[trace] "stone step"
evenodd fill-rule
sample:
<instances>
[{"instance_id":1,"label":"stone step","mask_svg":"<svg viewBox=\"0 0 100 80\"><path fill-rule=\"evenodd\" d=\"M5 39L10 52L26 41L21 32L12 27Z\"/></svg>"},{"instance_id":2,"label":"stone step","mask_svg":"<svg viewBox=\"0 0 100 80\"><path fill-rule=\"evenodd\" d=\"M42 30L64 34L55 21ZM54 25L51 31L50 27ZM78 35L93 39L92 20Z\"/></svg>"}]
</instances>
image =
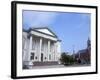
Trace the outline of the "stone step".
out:
<instances>
[{"instance_id":1,"label":"stone step","mask_svg":"<svg viewBox=\"0 0 100 80\"><path fill-rule=\"evenodd\" d=\"M33 65L36 66L40 66L53 65L59 65L57 61L53 61L49 62L33 62Z\"/></svg>"}]
</instances>

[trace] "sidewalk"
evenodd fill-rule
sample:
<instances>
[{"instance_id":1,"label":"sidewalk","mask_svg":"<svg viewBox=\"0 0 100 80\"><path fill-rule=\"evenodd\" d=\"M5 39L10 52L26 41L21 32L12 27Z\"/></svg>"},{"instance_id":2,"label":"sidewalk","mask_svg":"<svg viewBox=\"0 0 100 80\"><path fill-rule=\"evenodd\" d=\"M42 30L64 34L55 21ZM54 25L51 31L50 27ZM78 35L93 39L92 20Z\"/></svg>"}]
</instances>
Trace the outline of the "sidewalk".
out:
<instances>
[{"instance_id":1,"label":"sidewalk","mask_svg":"<svg viewBox=\"0 0 100 80\"><path fill-rule=\"evenodd\" d=\"M80 64L76 64L72 65L67 65L69 66L65 65L67 66L61 65L51 65L47 66L49 65L45 66L33 66L32 69L40 69L53 68L61 68L74 67L84 67L82 66L86 67L91 65L90 64L86 64L78 65Z\"/></svg>"}]
</instances>

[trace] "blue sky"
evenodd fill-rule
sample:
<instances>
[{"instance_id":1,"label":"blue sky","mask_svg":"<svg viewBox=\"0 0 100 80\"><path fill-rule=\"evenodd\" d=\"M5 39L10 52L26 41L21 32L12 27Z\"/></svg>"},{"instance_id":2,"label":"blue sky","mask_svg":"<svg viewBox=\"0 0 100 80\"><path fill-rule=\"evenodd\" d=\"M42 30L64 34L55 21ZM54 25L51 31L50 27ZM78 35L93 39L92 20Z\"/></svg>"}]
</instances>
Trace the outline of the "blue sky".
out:
<instances>
[{"instance_id":1,"label":"blue sky","mask_svg":"<svg viewBox=\"0 0 100 80\"><path fill-rule=\"evenodd\" d=\"M39 11L23 11L23 28L27 29L31 27L47 27L49 28L58 36L61 41L62 39L61 46L62 52L68 52L72 53L73 51L73 46L76 53L79 50L86 48L87 44L87 40L91 33L90 32L90 28L91 24L90 26L91 15L87 13L79 13L65 12L67 13L63 12L45 12L41 11L43 12Z\"/></svg>"}]
</instances>

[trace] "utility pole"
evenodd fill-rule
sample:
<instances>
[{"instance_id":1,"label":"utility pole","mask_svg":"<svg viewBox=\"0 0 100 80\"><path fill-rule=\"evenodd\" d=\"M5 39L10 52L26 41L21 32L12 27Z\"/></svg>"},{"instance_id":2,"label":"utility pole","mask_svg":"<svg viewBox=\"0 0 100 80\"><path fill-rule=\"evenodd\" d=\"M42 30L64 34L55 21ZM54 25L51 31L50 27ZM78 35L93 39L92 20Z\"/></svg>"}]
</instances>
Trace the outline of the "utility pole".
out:
<instances>
[{"instance_id":1,"label":"utility pole","mask_svg":"<svg viewBox=\"0 0 100 80\"><path fill-rule=\"evenodd\" d=\"M75 50L75 45L71 46L73 47L73 58L75 61L75 52L74 48ZM74 63L75 65L75 62Z\"/></svg>"},{"instance_id":2,"label":"utility pole","mask_svg":"<svg viewBox=\"0 0 100 80\"><path fill-rule=\"evenodd\" d=\"M73 59L75 59L75 49L74 51L75 45L73 45Z\"/></svg>"}]
</instances>

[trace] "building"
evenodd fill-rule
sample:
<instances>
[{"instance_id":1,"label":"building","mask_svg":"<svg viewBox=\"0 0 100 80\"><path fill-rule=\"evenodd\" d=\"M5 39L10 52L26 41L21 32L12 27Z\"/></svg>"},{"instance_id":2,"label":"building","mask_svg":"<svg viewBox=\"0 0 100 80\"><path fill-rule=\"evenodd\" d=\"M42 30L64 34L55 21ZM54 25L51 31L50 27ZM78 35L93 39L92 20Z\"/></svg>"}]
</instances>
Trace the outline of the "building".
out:
<instances>
[{"instance_id":1,"label":"building","mask_svg":"<svg viewBox=\"0 0 100 80\"><path fill-rule=\"evenodd\" d=\"M61 40L59 40L56 34L52 32L49 28L45 27L41 27L43 28L31 28L27 30L24 30L23 28L22 37L22 48L23 64L23 68L29 67L31 64L31 66L42 65L49 65L58 64L59 62L59 60L61 52L61 48L60 46Z\"/></svg>"},{"instance_id":2,"label":"building","mask_svg":"<svg viewBox=\"0 0 100 80\"><path fill-rule=\"evenodd\" d=\"M85 49L80 50L76 53L78 54L75 54L75 58L81 62L79 63L86 64L90 64L91 62L91 42L89 38L87 41L87 48Z\"/></svg>"}]
</instances>

